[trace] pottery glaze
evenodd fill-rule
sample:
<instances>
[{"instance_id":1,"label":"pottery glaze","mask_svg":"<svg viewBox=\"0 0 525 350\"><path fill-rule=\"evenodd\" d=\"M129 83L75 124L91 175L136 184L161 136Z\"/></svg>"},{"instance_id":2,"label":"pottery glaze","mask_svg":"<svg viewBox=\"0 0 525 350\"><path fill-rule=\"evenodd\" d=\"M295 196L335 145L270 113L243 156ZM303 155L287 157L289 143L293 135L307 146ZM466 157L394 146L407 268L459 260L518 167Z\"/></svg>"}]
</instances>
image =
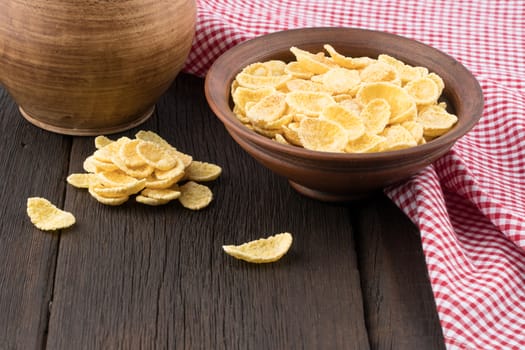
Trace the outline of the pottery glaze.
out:
<instances>
[{"instance_id":1,"label":"pottery glaze","mask_svg":"<svg viewBox=\"0 0 525 350\"><path fill-rule=\"evenodd\" d=\"M155 102L168 88L182 68L190 49L194 35L196 16L196 5L194 0L100 0L79 1L59 0L6 0L0 2L0 81L17 103L23 116L32 123L44 129L64 134L79 135L109 134L129 129L142 123L152 115Z\"/></svg>"}]
</instances>

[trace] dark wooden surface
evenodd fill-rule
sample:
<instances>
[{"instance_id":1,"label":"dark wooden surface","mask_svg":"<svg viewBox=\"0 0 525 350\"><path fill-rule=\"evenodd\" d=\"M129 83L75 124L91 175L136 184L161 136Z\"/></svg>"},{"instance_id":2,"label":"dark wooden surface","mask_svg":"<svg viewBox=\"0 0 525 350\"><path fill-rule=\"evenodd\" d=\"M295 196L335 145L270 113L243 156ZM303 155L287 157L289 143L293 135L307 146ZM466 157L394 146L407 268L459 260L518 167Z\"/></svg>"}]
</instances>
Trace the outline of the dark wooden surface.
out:
<instances>
[{"instance_id":1,"label":"dark wooden surface","mask_svg":"<svg viewBox=\"0 0 525 350\"><path fill-rule=\"evenodd\" d=\"M5 91L0 89L0 173L0 349L444 349L444 344L416 227L382 193L358 202L342 204L324 203L305 198L293 191L286 181L259 165L235 144L209 109L204 97L202 79L182 74L159 102L154 116L138 128L114 136L132 136L140 129L156 131L182 151L192 154L195 159L216 163L223 167L222 177L210 184L215 199L205 211L188 211L175 202L162 207L149 207L130 202L116 208L100 205L84 190L75 189L65 182L67 174L82 171L82 161L94 151L93 138L63 136L40 130L22 119L14 102ZM276 264L254 265L233 259L222 252L222 244L235 244L289 230L295 237L289 253ZM72 228L56 233L44 233L33 227L26 215L26 198L41 195L76 215L77 223Z\"/></svg>"}]
</instances>

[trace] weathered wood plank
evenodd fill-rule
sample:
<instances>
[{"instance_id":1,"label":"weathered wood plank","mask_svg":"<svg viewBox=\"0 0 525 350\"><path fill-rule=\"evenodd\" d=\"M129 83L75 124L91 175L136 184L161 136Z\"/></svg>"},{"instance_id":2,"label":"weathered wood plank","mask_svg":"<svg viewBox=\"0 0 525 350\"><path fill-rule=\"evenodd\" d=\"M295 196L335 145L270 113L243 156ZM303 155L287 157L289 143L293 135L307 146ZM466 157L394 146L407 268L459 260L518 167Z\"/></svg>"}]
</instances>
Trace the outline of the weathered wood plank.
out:
<instances>
[{"instance_id":1,"label":"weathered wood plank","mask_svg":"<svg viewBox=\"0 0 525 350\"><path fill-rule=\"evenodd\" d=\"M368 200L357 203L352 209L353 222L355 222L358 257L366 318L371 349L444 349L443 335L439 322L424 259L418 230L402 212L384 195L378 195Z\"/></svg>"},{"instance_id":2,"label":"weathered wood plank","mask_svg":"<svg viewBox=\"0 0 525 350\"><path fill-rule=\"evenodd\" d=\"M28 219L26 212L26 202L28 197L39 196L47 198L58 206L62 206L65 189L65 177L67 173L71 141L69 137L52 134L34 127L22 118L14 101L0 88L0 179L1 183L0 202L0 349L39 349L43 344L48 321L48 306L52 296L55 263L59 240L59 233L44 233L35 228Z\"/></svg>"},{"instance_id":3,"label":"weathered wood plank","mask_svg":"<svg viewBox=\"0 0 525 350\"><path fill-rule=\"evenodd\" d=\"M131 202L119 207L105 207L94 202L85 191L67 188L65 207L77 214L78 224L61 238L57 265L54 298L47 345L49 349L138 348L222 349L246 349L349 348L367 349L368 345L352 230L346 207L321 203L304 198L295 193L282 178L277 177L256 163L230 139L222 126L209 110L203 95L203 80L182 74L159 103L156 116L139 128L155 130L182 151L192 154L195 159L214 162L223 167L224 174L210 185L215 197L210 207L201 211L192 212L174 203L161 207L147 207ZM251 265L226 256L221 249L222 244L238 243L283 231L293 232L295 240L291 251L278 263L267 265ZM86 155L93 151L92 140L76 138L72 150L70 172L79 171Z\"/></svg>"}]
</instances>

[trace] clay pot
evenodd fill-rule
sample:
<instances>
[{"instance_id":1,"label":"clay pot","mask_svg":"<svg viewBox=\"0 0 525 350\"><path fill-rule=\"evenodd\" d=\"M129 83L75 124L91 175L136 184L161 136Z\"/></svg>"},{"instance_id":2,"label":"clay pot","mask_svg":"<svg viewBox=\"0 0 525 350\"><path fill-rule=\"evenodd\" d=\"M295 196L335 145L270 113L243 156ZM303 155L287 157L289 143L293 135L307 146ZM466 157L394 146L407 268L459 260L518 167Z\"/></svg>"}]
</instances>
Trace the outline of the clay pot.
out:
<instances>
[{"instance_id":1,"label":"clay pot","mask_svg":"<svg viewBox=\"0 0 525 350\"><path fill-rule=\"evenodd\" d=\"M74 135L90 135L114 133L137 126L151 116L156 101L167 89L183 66L191 47L195 29L196 5L194 0L102 0L80 1L58 0L2 0L0 4L0 81L18 104L24 117L37 126L55 132Z\"/></svg>"}]
</instances>

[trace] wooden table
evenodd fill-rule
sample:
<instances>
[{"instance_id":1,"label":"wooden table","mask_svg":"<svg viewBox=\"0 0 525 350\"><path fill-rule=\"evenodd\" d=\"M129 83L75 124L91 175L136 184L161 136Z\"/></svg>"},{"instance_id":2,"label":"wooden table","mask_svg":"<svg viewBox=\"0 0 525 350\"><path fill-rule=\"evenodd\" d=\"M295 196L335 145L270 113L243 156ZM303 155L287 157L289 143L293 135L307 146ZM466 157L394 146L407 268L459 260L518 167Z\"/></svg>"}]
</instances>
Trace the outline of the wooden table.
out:
<instances>
[{"instance_id":1,"label":"wooden table","mask_svg":"<svg viewBox=\"0 0 525 350\"><path fill-rule=\"evenodd\" d=\"M0 233L0 349L443 349L444 345L417 229L398 208L382 194L354 203L325 203L302 197L291 188L285 179L275 175L249 157L231 138L209 109L204 97L202 79L181 74L159 102L154 116L140 127L118 135L132 136L140 129L155 131L195 159L219 164L223 169L222 177L210 184L215 200L203 211L189 211L175 202L159 207L150 207L130 201L119 207L102 206L84 190L74 188L64 181L71 172L82 172L82 161L94 151L93 138L57 135L34 127L20 116L16 105L6 91L0 89L1 154ZM289 230L295 237L289 253L277 263L258 265L250 264L228 257L221 249L222 244L235 244ZM56 233L41 232L31 224L26 214L26 199L32 196L44 197L75 215L78 221L72 228Z\"/></svg>"}]
</instances>

